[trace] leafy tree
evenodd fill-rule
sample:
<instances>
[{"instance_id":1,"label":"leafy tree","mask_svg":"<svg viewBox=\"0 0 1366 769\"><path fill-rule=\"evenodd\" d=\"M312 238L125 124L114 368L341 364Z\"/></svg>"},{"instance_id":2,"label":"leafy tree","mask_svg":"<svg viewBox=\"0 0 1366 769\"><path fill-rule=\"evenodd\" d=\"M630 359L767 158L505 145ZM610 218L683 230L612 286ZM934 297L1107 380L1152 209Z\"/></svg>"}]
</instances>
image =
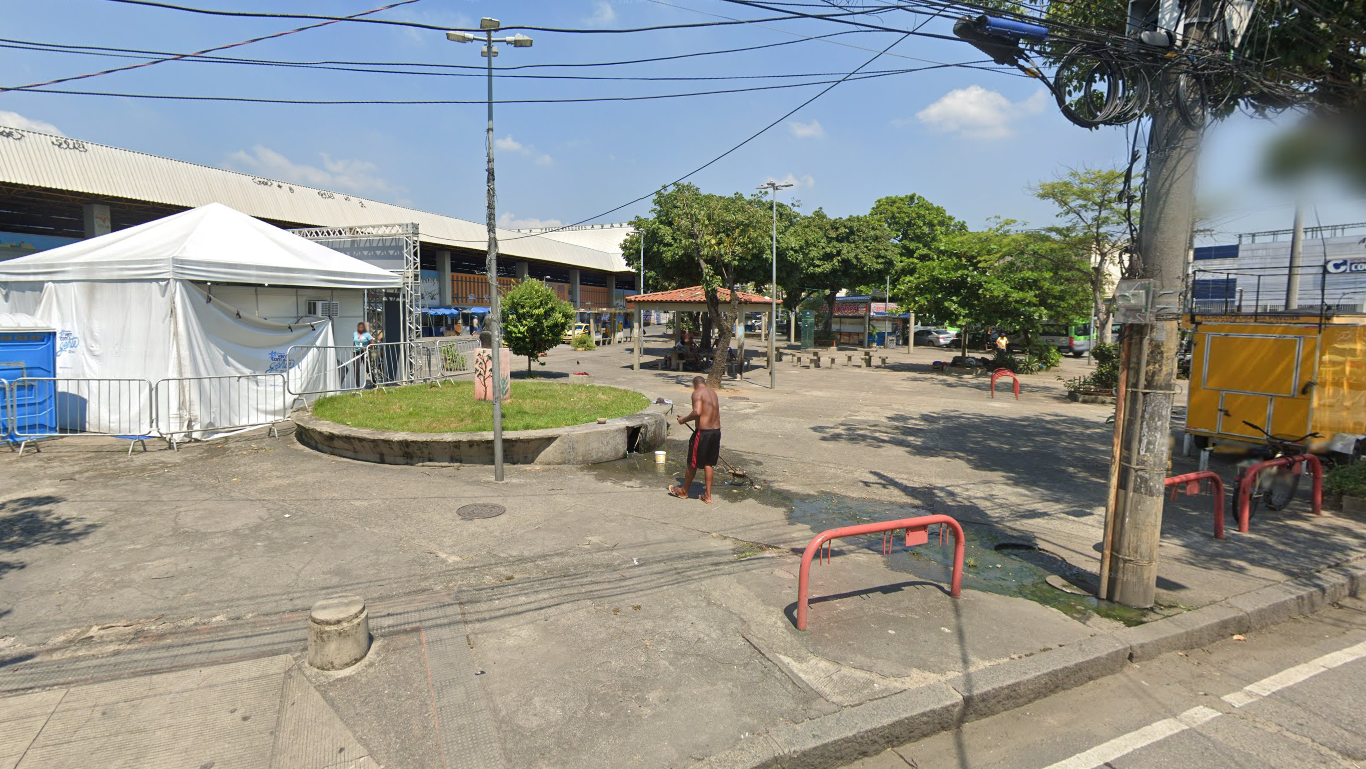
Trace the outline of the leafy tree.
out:
<instances>
[{"instance_id":1,"label":"leafy tree","mask_svg":"<svg viewBox=\"0 0 1366 769\"><path fill-rule=\"evenodd\" d=\"M720 387L735 322L740 314L739 289L769 282L771 210L759 199L736 194L728 196L702 193L695 185L681 184L655 194L650 217L633 218L631 225L645 236L647 280L652 291L700 285L704 288L710 323L717 333L717 355L708 377L709 386ZM623 241L623 247L639 265L639 241L634 234Z\"/></svg>"},{"instance_id":2,"label":"leafy tree","mask_svg":"<svg viewBox=\"0 0 1366 769\"><path fill-rule=\"evenodd\" d=\"M527 356L529 373L532 369L532 361L561 342L564 333L569 329L575 318L572 306L567 302L560 300L553 289L536 279L528 279L520 282L501 299L501 323L504 341L513 354Z\"/></svg>"},{"instance_id":3,"label":"leafy tree","mask_svg":"<svg viewBox=\"0 0 1366 769\"><path fill-rule=\"evenodd\" d=\"M879 282L892 269L896 252L891 232L881 220L872 216L828 217L820 208L795 223L791 238L795 280L806 290L823 294L827 310L823 334L831 335L835 302L840 291Z\"/></svg>"},{"instance_id":4,"label":"leafy tree","mask_svg":"<svg viewBox=\"0 0 1366 769\"><path fill-rule=\"evenodd\" d=\"M957 322L964 326L1002 326L1022 335L1027 347L1046 321L1079 317L1088 311L1090 299L1090 272L1086 253L1078 247L1076 241L1048 231L1022 231L1011 229L1015 223L1005 220L984 231L958 233L945 238L938 253L916 263L915 269L898 281L893 294L900 303L944 322Z\"/></svg>"},{"instance_id":5,"label":"leafy tree","mask_svg":"<svg viewBox=\"0 0 1366 769\"><path fill-rule=\"evenodd\" d=\"M1054 204L1071 235L1091 254L1091 272L1092 316L1099 319L1099 329L1109 329L1112 321L1103 299L1109 294L1111 269L1119 266L1127 275L1128 265L1123 263L1125 254L1131 252L1132 240L1129 222L1136 221L1137 210L1126 190L1124 169L1070 169L1065 175L1051 181L1041 182L1031 190L1036 197Z\"/></svg>"},{"instance_id":6,"label":"leafy tree","mask_svg":"<svg viewBox=\"0 0 1366 769\"><path fill-rule=\"evenodd\" d=\"M943 208L914 193L908 195L883 197L875 201L870 213L887 227L898 249L898 264L913 263L933 256L945 236L967 231L966 225L951 215Z\"/></svg>"}]
</instances>

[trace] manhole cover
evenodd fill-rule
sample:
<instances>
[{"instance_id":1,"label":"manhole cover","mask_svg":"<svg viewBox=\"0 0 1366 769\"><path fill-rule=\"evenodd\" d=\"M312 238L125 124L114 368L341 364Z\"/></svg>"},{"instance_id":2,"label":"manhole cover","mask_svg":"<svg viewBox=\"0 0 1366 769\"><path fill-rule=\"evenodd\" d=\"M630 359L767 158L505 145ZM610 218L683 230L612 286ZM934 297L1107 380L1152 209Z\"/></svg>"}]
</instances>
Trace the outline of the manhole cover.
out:
<instances>
[{"instance_id":1,"label":"manhole cover","mask_svg":"<svg viewBox=\"0 0 1366 769\"><path fill-rule=\"evenodd\" d=\"M457 511L458 516L463 519L467 520L492 518L501 515L505 512L505 507L497 504L485 504L481 503L462 506Z\"/></svg>"}]
</instances>

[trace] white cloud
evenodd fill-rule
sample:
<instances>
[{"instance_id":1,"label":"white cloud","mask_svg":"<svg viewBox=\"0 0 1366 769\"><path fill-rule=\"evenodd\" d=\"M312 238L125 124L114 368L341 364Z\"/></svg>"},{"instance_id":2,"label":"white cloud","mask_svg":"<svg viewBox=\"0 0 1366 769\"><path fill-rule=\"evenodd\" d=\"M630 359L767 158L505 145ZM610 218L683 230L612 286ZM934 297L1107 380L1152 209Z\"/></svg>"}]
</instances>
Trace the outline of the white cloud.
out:
<instances>
[{"instance_id":1,"label":"white cloud","mask_svg":"<svg viewBox=\"0 0 1366 769\"><path fill-rule=\"evenodd\" d=\"M792 185L793 188L798 188L805 187L809 188L814 186L815 182L814 178L810 175L803 175L799 177L789 172L785 177L775 180L780 184Z\"/></svg>"},{"instance_id":2,"label":"white cloud","mask_svg":"<svg viewBox=\"0 0 1366 769\"><path fill-rule=\"evenodd\" d=\"M1013 102L999 92L986 89L978 85L972 85L966 88L953 90L915 115L918 121L941 131L958 133L968 138L985 139L997 139L1012 135L1014 126L1022 118L1040 113L1047 105L1047 93L1041 90L1025 100ZM895 125L905 126L910 120L893 121Z\"/></svg>"},{"instance_id":3,"label":"white cloud","mask_svg":"<svg viewBox=\"0 0 1366 769\"><path fill-rule=\"evenodd\" d=\"M42 133L52 134L60 136L65 135L54 125L44 121L31 119L11 111L0 110L0 126L15 128Z\"/></svg>"},{"instance_id":4,"label":"white cloud","mask_svg":"<svg viewBox=\"0 0 1366 769\"><path fill-rule=\"evenodd\" d=\"M533 158L536 164L544 166L553 164L554 160L550 155L538 152L534 146L521 143L515 140L510 134L504 138L494 140L495 150L518 153Z\"/></svg>"},{"instance_id":5,"label":"white cloud","mask_svg":"<svg viewBox=\"0 0 1366 769\"><path fill-rule=\"evenodd\" d=\"M499 226L506 229L526 229L553 228L563 226L563 221L556 219L516 218L511 212L505 212L498 219Z\"/></svg>"},{"instance_id":6,"label":"white cloud","mask_svg":"<svg viewBox=\"0 0 1366 769\"><path fill-rule=\"evenodd\" d=\"M228 157L228 165L239 170L267 177L325 189L332 189L360 194L377 193L395 194L403 192L404 188L393 185L377 175L378 168L374 163L358 160L334 159L325 153L320 153L323 162L321 167L293 162L278 152L257 144L250 153L239 150Z\"/></svg>"},{"instance_id":7,"label":"white cloud","mask_svg":"<svg viewBox=\"0 0 1366 769\"><path fill-rule=\"evenodd\" d=\"M788 124L789 129L793 136L800 138L825 138L825 131L819 122L813 119L810 123L802 123L798 121L790 121Z\"/></svg>"},{"instance_id":8,"label":"white cloud","mask_svg":"<svg viewBox=\"0 0 1366 769\"><path fill-rule=\"evenodd\" d=\"M606 0L597 0L593 3L594 13L583 21L588 25L597 25L601 26L609 24L616 20L616 14L610 2Z\"/></svg>"}]
</instances>

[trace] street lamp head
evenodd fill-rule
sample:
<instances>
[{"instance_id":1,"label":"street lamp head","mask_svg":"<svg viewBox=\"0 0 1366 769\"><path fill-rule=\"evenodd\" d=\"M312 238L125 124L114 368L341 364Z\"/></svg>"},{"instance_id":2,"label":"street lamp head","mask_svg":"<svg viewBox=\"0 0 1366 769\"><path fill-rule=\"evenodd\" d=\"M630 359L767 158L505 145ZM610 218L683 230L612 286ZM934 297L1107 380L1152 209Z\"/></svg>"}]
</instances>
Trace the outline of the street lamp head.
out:
<instances>
[{"instance_id":1,"label":"street lamp head","mask_svg":"<svg viewBox=\"0 0 1366 769\"><path fill-rule=\"evenodd\" d=\"M461 43L471 42L475 40L475 36L473 33L452 31L446 33L446 37L450 41Z\"/></svg>"},{"instance_id":2,"label":"street lamp head","mask_svg":"<svg viewBox=\"0 0 1366 769\"><path fill-rule=\"evenodd\" d=\"M521 34L517 34L507 39L507 41L515 47L532 47L534 41L530 38Z\"/></svg>"},{"instance_id":3,"label":"street lamp head","mask_svg":"<svg viewBox=\"0 0 1366 769\"><path fill-rule=\"evenodd\" d=\"M499 20L486 17L480 19L480 29L486 31L497 31L500 27Z\"/></svg>"}]
</instances>

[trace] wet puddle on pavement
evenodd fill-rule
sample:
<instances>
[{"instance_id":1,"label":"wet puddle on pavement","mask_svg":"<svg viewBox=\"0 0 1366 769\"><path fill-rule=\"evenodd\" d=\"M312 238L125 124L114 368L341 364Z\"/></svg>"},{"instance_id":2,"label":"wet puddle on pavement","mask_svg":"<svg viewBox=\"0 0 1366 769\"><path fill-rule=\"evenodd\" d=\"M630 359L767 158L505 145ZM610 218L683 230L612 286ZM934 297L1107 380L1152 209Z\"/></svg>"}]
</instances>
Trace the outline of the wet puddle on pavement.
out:
<instances>
[{"instance_id":1,"label":"wet puddle on pavement","mask_svg":"<svg viewBox=\"0 0 1366 769\"><path fill-rule=\"evenodd\" d=\"M1096 576L1037 546L1032 536L986 524L961 521L966 537L963 587L1026 599L1055 609L1079 621L1096 616L1133 626L1172 614L1171 609L1140 610L1097 599L1093 594ZM813 532L857 524L910 518L930 514L923 509L822 495L817 497L792 500L789 520L810 526ZM939 547L936 527L928 544L910 548L896 545L885 560L890 569L934 581L943 581L953 562L952 533L946 533L943 547ZM882 535L878 534L838 540L880 554ZM1061 586L1079 588L1087 594L1077 594L1050 584L1050 579Z\"/></svg>"},{"instance_id":2,"label":"wet puddle on pavement","mask_svg":"<svg viewBox=\"0 0 1366 769\"><path fill-rule=\"evenodd\" d=\"M1153 610L1138 610L1095 598L1094 593L1095 576L1038 546L1032 536L988 524L961 521L966 534L964 588L1026 599L1055 609L1078 621L1098 617L1133 626L1179 612L1180 607L1159 607ZM813 534L842 526L915 517L930 514L921 508L827 495L799 496L769 489L762 479L737 479L721 467L716 468L713 492L719 498L735 501L749 499L786 510L788 521L809 526ZM592 466L592 471L600 481L640 483L658 482L663 488L682 479L685 472L686 443L670 440L665 447L665 464L657 464L653 453L630 454L624 459ZM937 530L932 530L930 544L909 548L897 544L884 560L889 569L932 581L944 581L954 555L949 533L942 548L938 545ZM839 540L834 547L856 547L881 555L882 537L876 534ZM738 464L752 475L761 463L749 457ZM693 491L701 488L696 480Z\"/></svg>"}]
</instances>

